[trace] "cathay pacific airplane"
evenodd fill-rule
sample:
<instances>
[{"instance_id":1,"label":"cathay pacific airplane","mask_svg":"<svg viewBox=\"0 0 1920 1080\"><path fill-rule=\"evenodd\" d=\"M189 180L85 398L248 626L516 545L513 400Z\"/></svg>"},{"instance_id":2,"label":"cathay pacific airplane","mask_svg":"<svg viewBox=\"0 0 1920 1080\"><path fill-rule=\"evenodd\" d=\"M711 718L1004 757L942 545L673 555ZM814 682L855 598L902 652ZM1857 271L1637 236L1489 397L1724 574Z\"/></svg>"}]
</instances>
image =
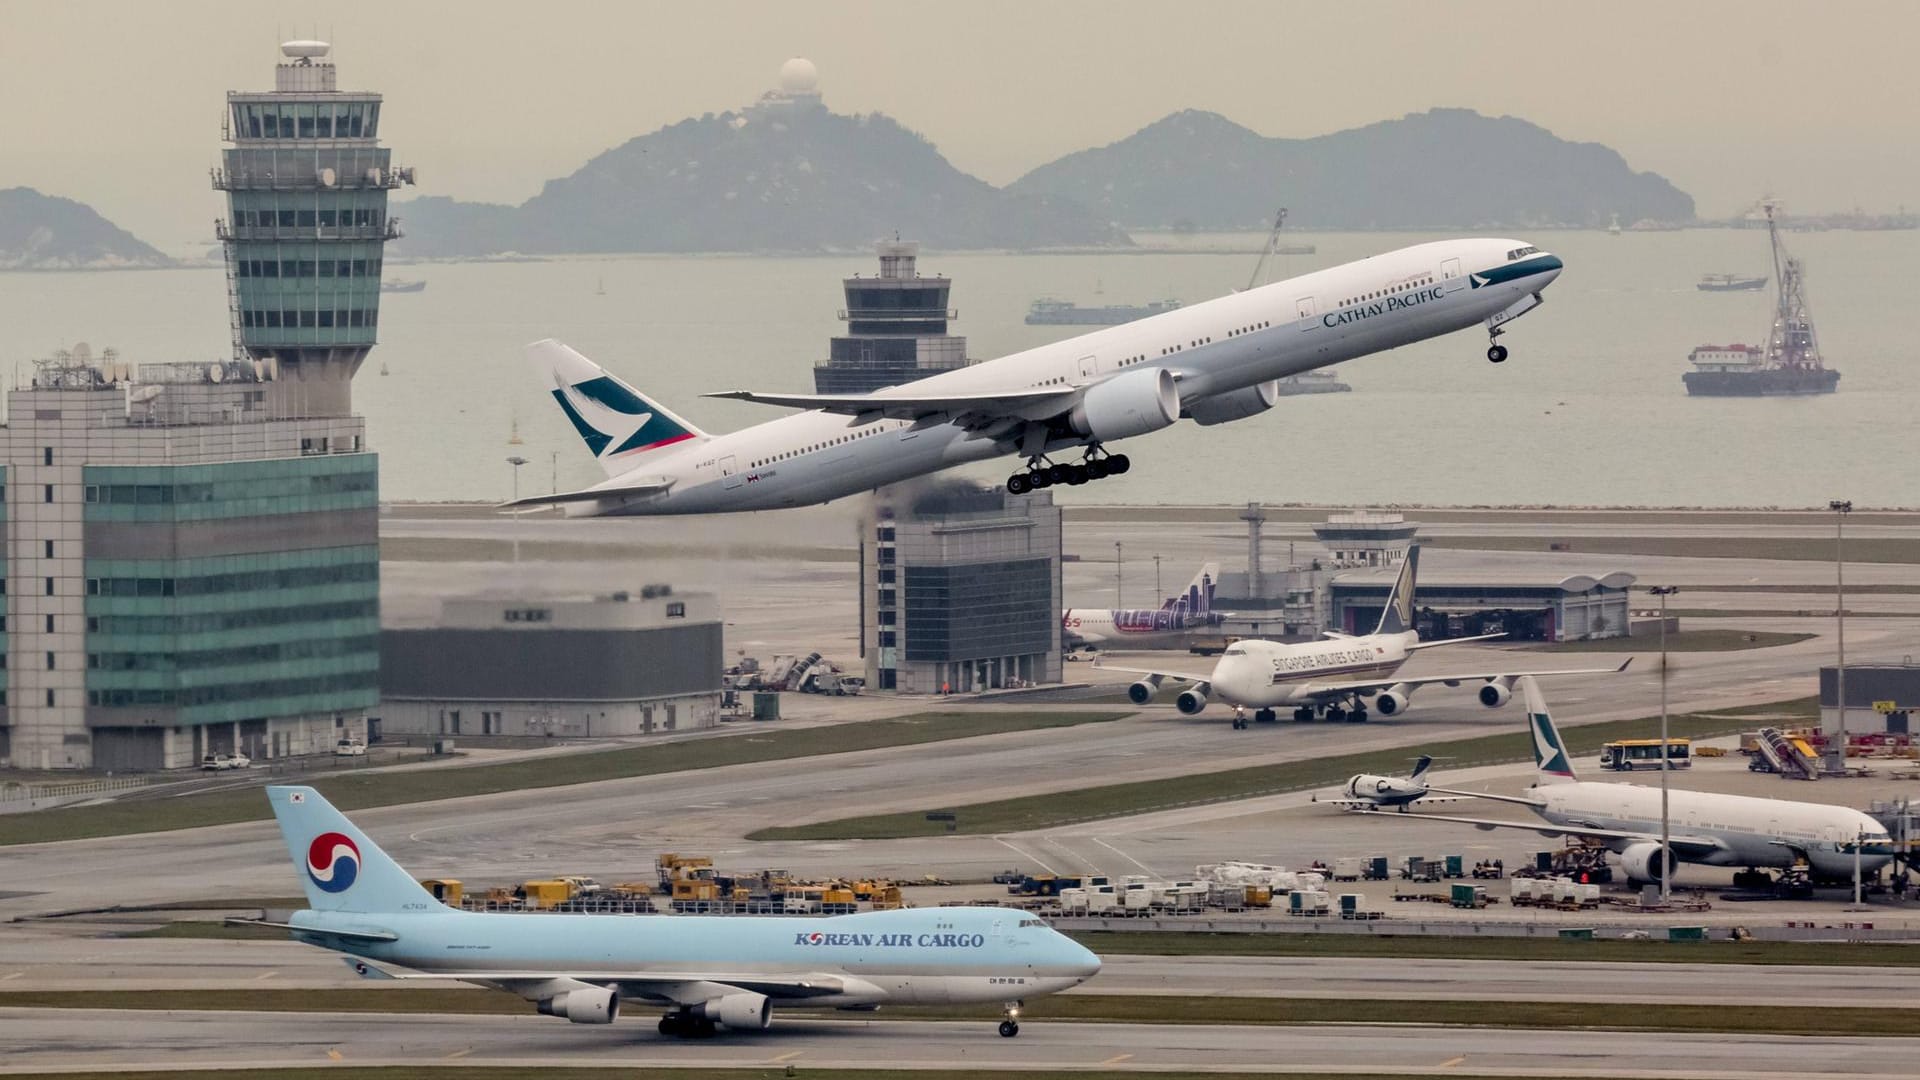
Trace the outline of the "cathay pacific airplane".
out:
<instances>
[{"instance_id":1,"label":"cathay pacific airplane","mask_svg":"<svg viewBox=\"0 0 1920 1080\"><path fill-rule=\"evenodd\" d=\"M1420 244L866 394L828 395L728 391L709 395L805 410L729 434L708 435L562 343L549 339L528 346L528 357L609 478L589 489L517 499L509 509L561 504L569 516L696 514L809 506L959 465L1015 454L1026 462L1006 483L1015 494L1058 483L1075 485L1129 471L1130 460L1107 445L1164 428L1184 417L1204 426L1248 418L1274 407L1281 378L1482 324L1493 338L1487 358L1503 362L1508 352L1497 340L1509 322L1543 303L1543 291L1562 271L1562 260L1520 240L1464 239Z\"/></svg>"},{"instance_id":2,"label":"cathay pacific airplane","mask_svg":"<svg viewBox=\"0 0 1920 1080\"><path fill-rule=\"evenodd\" d=\"M1525 806L1541 820L1521 822L1414 813L1392 815L1395 821L1428 820L1473 825L1481 829L1512 828L1547 836L1580 839L1605 846L1617 853L1628 879L1635 883L1657 883L1678 863L1785 870L1802 861L1822 880L1843 881L1858 873L1873 874L1892 860L1895 851L1888 830L1871 816L1848 807L1780 799L1674 789L1667 795L1667 857L1662 857L1662 793L1658 787L1623 783L1579 781L1563 740L1533 679L1520 679L1536 761L1536 781L1525 795L1502 795L1433 787L1426 790Z\"/></svg>"},{"instance_id":3,"label":"cathay pacific airplane","mask_svg":"<svg viewBox=\"0 0 1920 1080\"><path fill-rule=\"evenodd\" d=\"M1166 679L1193 684L1175 696L1176 709L1189 716L1202 712L1213 695L1233 708L1233 728L1247 728L1246 709L1255 709L1254 720L1269 723L1277 718L1276 707L1292 707L1293 720L1367 721L1367 698L1384 717L1406 711L1414 690L1432 684L1482 683L1477 694L1482 704L1493 709L1507 704L1514 681L1523 675L1546 676L1624 671L1631 657L1616 668L1559 669L1550 671L1453 673L1407 677L1397 673L1418 651L1505 636L1499 634L1423 642L1414 626L1414 603L1421 546L1411 545L1373 633L1358 636L1328 631L1326 641L1286 643L1249 639L1229 645L1209 675L1187 674L1159 669L1111 668L1146 677L1128 687L1131 701L1145 705L1153 699Z\"/></svg>"},{"instance_id":4,"label":"cathay pacific airplane","mask_svg":"<svg viewBox=\"0 0 1920 1080\"><path fill-rule=\"evenodd\" d=\"M443 906L313 788L274 785L266 791L310 906L279 925L300 941L348 954L352 968L367 978L469 982L514 993L534 1003L535 1011L579 1024L612 1024L627 999L665 1006L659 1032L678 1037L711 1037L717 1025L741 1031L768 1028L773 1006L866 1010L885 1004L1002 1004L1001 1036L1017 1036L1020 1001L1073 988L1099 972L1099 958L1028 912L989 907L884 910L830 917L633 916L549 913L473 913Z\"/></svg>"}]
</instances>

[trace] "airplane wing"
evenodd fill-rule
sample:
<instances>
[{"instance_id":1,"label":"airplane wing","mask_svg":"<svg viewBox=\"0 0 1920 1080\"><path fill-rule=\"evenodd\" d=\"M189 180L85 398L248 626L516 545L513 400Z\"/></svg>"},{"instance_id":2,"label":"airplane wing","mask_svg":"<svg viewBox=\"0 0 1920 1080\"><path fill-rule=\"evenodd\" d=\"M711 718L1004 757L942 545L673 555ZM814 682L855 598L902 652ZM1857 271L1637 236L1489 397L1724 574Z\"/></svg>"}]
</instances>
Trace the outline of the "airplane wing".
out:
<instances>
[{"instance_id":1,"label":"airplane wing","mask_svg":"<svg viewBox=\"0 0 1920 1080\"><path fill-rule=\"evenodd\" d=\"M1429 642L1418 642L1406 647L1411 651L1454 645L1477 641L1498 639L1508 637L1504 633L1487 634L1465 637L1441 639Z\"/></svg>"},{"instance_id":2,"label":"airplane wing","mask_svg":"<svg viewBox=\"0 0 1920 1080\"><path fill-rule=\"evenodd\" d=\"M1660 836L1656 833L1606 829L1577 825L1562 826L1543 821L1533 822L1506 821L1410 812L1402 814L1374 809L1355 812L1375 814L1398 821L1420 820L1467 824L1486 831L1503 828L1531 831L1545 837L1567 837L1611 841L1660 842ZM1723 849L1723 845L1715 838L1681 835L1671 835L1668 842L1676 854L1683 858L1704 858Z\"/></svg>"},{"instance_id":3,"label":"airplane wing","mask_svg":"<svg viewBox=\"0 0 1920 1080\"><path fill-rule=\"evenodd\" d=\"M1337 682L1310 683L1301 688L1300 694L1312 696L1332 696L1388 689L1395 686L1403 685L1414 688L1438 683L1450 685L1500 679L1515 679L1525 676L1539 677L1595 673L1617 673L1626 670L1634 658L1630 657L1616 668L1590 668L1519 672L1490 672L1409 677L1388 677L1380 679Z\"/></svg>"},{"instance_id":4,"label":"airplane wing","mask_svg":"<svg viewBox=\"0 0 1920 1080\"><path fill-rule=\"evenodd\" d=\"M643 480L615 487L605 487L528 497L496 505L496 510L516 510L578 502L590 502L608 499L640 497L663 493L672 487L674 480L663 477Z\"/></svg>"},{"instance_id":5,"label":"airplane wing","mask_svg":"<svg viewBox=\"0 0 1920 1080\"><path fill-rule=\"evenodd\" d=\"M956 418L1038 420L1059 414L1078 400L1080 388L1072 387L1014 389L977 394L920 395L880 392L869 394L786 394L736 390L713 393L704 396L856 416L874 420L883 418L909 421L942 414Z\"/></svg>"},{"instance_id":6,"label":"airplane wing","mask_svg":"<svg viewBox=\"0 0 1920 1080\"><path fill-rule=\"evenodd\" d=\"M1106 665L1096 660L1093 666L1101 669L1178 681L1202 684L1210 684L1211 674L1203 675L1175 672L1164 670L1139 669Z\"/></svg>"},{"instance_id":7,"label":"airplane wing","mask_svg":"<svg viewBox=\"0 0 1920 1080\"><path fill-rule=\"evenodd\" d=\"M570 979L595 985L620 984L623 995L690 1005L708 1001L735 988L778 999L826 998L852 992L870 992L872 985L848 975L828 973L702 972L647 971L621 972L564 969L433 972L398 969L356 957L342 958L360 976L373 980L452 981L497 985L509 991L556 979Z\"/></svg>"},{"instance_id":8,"label":"airplane wing","mask_svg":"<svg viewBox=\"0 0 1920 1080\"><path fill-rule=\"evenodd\" d=\"M1314 801L1347 809L1361 811L1370 811L1376 809L1386 810L1391 808L1371 800L1341 797ZM1414 801L1421 805L1453 803L1470 801L1471 796L1423 796Z\"/></svg>"}]
</instances>

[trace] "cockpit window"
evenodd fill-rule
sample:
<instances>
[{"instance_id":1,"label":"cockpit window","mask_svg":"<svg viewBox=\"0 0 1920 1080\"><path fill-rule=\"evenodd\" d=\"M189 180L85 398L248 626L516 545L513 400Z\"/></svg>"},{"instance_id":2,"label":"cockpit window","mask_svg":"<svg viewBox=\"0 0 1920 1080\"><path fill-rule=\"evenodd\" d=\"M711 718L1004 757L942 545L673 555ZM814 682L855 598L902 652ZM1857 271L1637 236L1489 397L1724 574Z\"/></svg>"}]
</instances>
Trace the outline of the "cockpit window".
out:
<instances>
[{"instance_id":1,"label":"cockpit window","mask_svg":"<svg viewBox=\"0 0 1920 1080\"><path fill-rule=\"evenodd\" d=\"M1506 256L1509 261L1515 261L1528 256L1539 253L1540 249L1535 246L1527 246L1509 251Z\"/></svg>"}]
</instances>

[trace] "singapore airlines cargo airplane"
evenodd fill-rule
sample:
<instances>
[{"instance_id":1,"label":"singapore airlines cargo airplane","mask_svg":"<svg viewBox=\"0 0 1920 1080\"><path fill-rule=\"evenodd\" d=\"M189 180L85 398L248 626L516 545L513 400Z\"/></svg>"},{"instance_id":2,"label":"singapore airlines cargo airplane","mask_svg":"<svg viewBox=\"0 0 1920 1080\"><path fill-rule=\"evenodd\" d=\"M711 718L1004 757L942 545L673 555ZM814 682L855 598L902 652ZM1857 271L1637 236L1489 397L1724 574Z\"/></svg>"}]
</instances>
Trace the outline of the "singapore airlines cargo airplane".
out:
<instances>
[{"instance_id":1,"label":"singapore airlines cargo airplane","mask_svg":"<svg viewBox=\"0 0 1920 1080\"><path fill-rule=\"evenodd\" d=\"M1562 271L1561 259L1516 239L1462 239L1421 244L867 394L823 395L731 391L710 395L806 410L729 434L708 435L556 340L529 345L528 357L609 477L593 488L515 500L508 509L560 504L569 516L690 514L773 509L818 504L946 468L1016 454L1027 464L1006 482L1014 494L1059 483L1075 485L1129 471L1129 458L1107 450L1108 444L1167 427L1183 416L1206 426L1251 417L1274 406L1284 377L1483 324L1496 339L1510 321L1542 304L1542 292ZM1508 350L1494 341L1488 359L1503 362ZM1051 455L1077 453L1080 462L1055 462Z\"/></svg>"},{"instance_id":2,"label":"singapore airlines cargo airplane","mask_svg":"<svg viewBox=\"0 0 1920 1080\"><path fill-rule=\"evenodd\" d=\"M300 941L348 954L350 967L366 978L469 982L511 992L533 1003L536 1012L581 1024L611 1024L626 1000L664 1006L660 1034L685 1038L713 1036L716 1025L742 1031L768 1028L773 1005L865 1010L887 1003L1002 1004L1001 1036L1017 1036L1019 1001L1069 989L1099 972L1099 958L1028 912L993 907L900 909L826 917L683 916L651 918L595 914L466 912L442 905L311 787L272 786L267 794L310 905L279 924Z\"/></svg>"},{"instance_id":3,"label":"singapore airlines cargo airplane","mask_svg":"<svg viewBox=\"0 0 1920 1080\"><path fill-rule=\"evenodd\" d=\"M1218 696L1234 709L1233 728L1246 729L1245 709L1254 708L1256 721L1273 722L1276 706L1291 706L1296 722L1317 719L1367 721L1367 697L1384 717L1406 711L1413 691L1423 685L1483 682L1477 694L1482 704L1495 709L1507 703L1515 680L1523 675L1544 676L1624 671L1631 657L1616 668L1592 668L1529 672L1482 672L1403 677L1396 673L1417 651L1504 636L1496 635L1422 642L1415 628L1414 603L1420 547L1411 545L1374 633L1357 636L1329 632L1330 641L1287 643L1248 639L1229 646L1208 676L1119 666L1112 669L1146 677L1128 687L1130 699L1139 705L1149 703L1167 679L1194 684L1176 696L1176 708L1185 715L1203 712L1210 696Z\"/></svg>"}]
</instances>

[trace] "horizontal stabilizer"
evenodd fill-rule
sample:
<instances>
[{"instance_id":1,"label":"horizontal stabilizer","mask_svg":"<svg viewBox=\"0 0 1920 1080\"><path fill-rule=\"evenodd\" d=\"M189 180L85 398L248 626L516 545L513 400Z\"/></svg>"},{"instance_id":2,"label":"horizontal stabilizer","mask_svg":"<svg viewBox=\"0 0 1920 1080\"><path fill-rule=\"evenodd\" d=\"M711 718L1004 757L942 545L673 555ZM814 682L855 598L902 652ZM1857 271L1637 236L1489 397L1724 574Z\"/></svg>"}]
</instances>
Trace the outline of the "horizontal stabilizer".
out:
<instances>
[{"instance_id":1,"label":"horizontal stabilizer","mask_svg":"<svg viewBox=\"0 0 1920 1080\"><path fill-rule=\"evenodd\" d=\"M224 919L224 925L273 928L341 938L359 942L393 942L399 940L398 935L388 931L343 929L234 917Z\"/></svg>"},{"instance_id":2,"label":"horizontal stabilizer","mask_svg":"<svg viewBox=\"0 0 1920 1080\"><path fill-rule=\"evenodd\" d=\"M529 509L547 506L618 499L641 498L665 493L673 486L674 480L663 478L633 484L527 497L496 505L496 509L504 511Z\"/></svg>"}]
</instances>

